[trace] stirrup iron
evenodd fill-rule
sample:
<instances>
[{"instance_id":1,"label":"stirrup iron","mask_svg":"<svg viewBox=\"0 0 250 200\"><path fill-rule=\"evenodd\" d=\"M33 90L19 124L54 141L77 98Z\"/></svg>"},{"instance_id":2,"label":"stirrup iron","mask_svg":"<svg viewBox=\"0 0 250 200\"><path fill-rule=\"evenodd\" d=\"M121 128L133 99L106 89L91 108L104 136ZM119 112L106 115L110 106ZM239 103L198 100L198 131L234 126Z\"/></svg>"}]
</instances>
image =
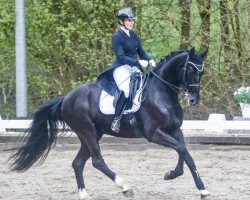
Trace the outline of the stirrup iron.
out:
<instances>
[{"instance_id":1,"label":"stirrup iron","mask_svg":"<svg viewBox=\"0 0 250 200\"><path fill-rule=\"evenodd\" d=\"M112 131L119 133L120 129L120 120L117 116L112 123L111 127Z\"/></svg>"}]
</instances>

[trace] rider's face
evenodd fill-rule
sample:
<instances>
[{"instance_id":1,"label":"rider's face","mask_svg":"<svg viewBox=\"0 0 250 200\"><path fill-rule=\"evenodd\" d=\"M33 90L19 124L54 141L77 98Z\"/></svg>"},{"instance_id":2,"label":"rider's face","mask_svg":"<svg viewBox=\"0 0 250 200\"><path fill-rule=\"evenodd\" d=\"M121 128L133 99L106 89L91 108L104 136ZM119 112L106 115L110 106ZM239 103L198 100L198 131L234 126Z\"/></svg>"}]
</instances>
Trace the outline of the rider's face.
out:
<instances>
[{"instance_id":1,"label":"rider's face","mask_svg":"<svg viewBox=\"0 0 250 200\"><path fill-rule=\"evenodd\" d=\"M125 19L124 22L125 29L126 27L128 30L132 30L134 25L134 19Z\"/></svg>"}]
</instances>

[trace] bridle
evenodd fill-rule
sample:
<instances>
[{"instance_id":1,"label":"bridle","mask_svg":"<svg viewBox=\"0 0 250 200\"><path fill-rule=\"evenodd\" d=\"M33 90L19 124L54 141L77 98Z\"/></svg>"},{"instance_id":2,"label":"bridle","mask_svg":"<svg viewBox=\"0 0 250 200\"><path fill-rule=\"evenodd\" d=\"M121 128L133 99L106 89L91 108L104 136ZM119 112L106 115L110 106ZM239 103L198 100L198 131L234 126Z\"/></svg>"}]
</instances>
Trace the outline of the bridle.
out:
<instances>
[{"instance_id":1,"label":"bridle","mask_svg":"<svg viewBox=\"0 0 250 200\"><path fill-rule=\"evenodd\" d=\"M200 72L201 73L203 72L204 68L204 64L200 65L194 63L189 60L189 54L186 59L185 64L182 70L181 81L182 85L186 92L187 90L188 92L188 88L191 87L195 87L199 88L200 86L200 84L198 83L188 84L187 77L187 68L188 64L190 64L195 68L198 73L198 76L199 76L200 76ZM199 78L201 77L198 77L198 81L199 80L201 79Z\"/></svg>"},{"instance_id":2,"label":"bridle","mask_svg":"<svg viewBox=\"0 0 250 200\"><path fill-rule=\"evenodd\" d=\"M190 64L197 70L198 74L202 73L204 69L204 64L200 65L194 63L189 60L189 55L188 55L185 61L185 63L181 73L180 80L181 84L185 91L186 92L188 92L188 88L191 87L200 87L200 84L198 83L188 84L187 77L187 70L188 64ZM149 67L149 73L153 74L156 77L162 82L168 86L174 91L177 93L179 93L180 89L181 88L165 80L155 73L153 68L151 67Z\"/></svg>"}]
</instances>

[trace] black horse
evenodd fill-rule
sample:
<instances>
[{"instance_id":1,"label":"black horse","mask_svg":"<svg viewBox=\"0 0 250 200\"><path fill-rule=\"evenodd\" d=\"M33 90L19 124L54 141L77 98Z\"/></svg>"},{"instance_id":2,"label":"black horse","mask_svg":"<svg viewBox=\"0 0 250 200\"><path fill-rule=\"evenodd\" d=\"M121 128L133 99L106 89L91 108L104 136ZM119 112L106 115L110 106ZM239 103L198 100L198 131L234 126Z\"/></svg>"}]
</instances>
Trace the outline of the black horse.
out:
<instances>
[{"instance_id":1,"label":"black horse","mask_svg":"<svg viewBox=\"0 0 250 200\"><path fill-rule=\"evenodd\" d=\"M54 98L43 105L34 113L34 117L31 125L27 132L29 133L22 145L17 150L14 155L9 158L13 160L12 166L15 171L22 172L27 170L34 164L41 164L46 158L49 152L55 143L60 126L69 126L77 135L81 143L81 147L77 155L72 164L76 177L80 198L84 199L89 197L86 191L83 176L83 170L86 162L91 156L93 166L102 172L123 189L124 194L133 195L132 189L124 182L122 178L108 168L101 154L99 141L104 134L120 137L129 138L136 138L138 135L127 121L124 115L121 122L121 128L119 133L112 132L111 128L111 123L114 117L113 115L105 115L100 112L99 106L99 99L102 89L94 82L91 83L82 84L71 91L67 96ZM183 166L185 162L189 168L194 179L196 186L200 191L202 197L209 195L199 175L194 162L185 145L182 132L180 128L183 121L182 109L178 100L179 89L182 85L185 90L187 95L188 103L193 106L199 102L200 94L200 81L204 70L203 59L207 53L207 48L201 53L196 53L194 47L189 51L176 51L161 59L156 68L150 71L144 93L147 94L140 108L135 114L136 119L142 131L141 137L145 137L150 142L175 149L179 155L179 159L176 168L167 173L164 178L165 180L174 179L183 174Z\"/></svg>"}]
</instances>

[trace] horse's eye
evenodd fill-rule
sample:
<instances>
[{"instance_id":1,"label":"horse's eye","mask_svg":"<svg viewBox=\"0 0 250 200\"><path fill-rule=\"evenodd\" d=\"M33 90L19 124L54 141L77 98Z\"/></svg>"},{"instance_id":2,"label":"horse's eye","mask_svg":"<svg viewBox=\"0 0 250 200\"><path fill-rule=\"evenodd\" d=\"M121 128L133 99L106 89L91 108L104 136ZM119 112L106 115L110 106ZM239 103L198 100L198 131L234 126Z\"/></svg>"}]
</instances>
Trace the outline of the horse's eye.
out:
<instances>
[{"instance_id":1,"label":"horse's eye","mask_svg":"<svg viewBox=\"0 0 250 200\"><path fill-rule=\"evenodd\" d=\"M189 73L187 74L193 74L195 71L193 67L190 67L187 72Z\"/></svg>"}]
</instances>

